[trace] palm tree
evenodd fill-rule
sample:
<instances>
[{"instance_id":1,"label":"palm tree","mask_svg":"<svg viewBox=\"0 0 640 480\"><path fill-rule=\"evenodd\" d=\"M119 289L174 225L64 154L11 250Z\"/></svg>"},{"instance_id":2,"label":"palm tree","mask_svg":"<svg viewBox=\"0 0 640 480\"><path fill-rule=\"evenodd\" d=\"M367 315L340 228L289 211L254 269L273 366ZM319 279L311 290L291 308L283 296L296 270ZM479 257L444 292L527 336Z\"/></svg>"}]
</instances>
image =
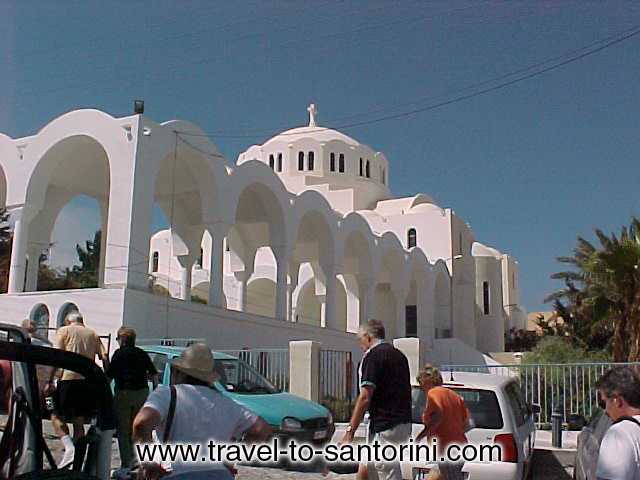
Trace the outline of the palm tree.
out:
<instances>
[{"instance_id":1,"label":"palm tree","mask_svg":"<svg viewBox=\"0 0 640 480\"><path fill-rule=\"evenodd\" d=\"M630 227L622 227L619 237L613 232L609 237L597 228L595 232L600 244L599 249L580 236L572 257L559 257L557 261L572 265L575 269L554 274L551 278L564 280L565 286L545 299L552 302L569 326L576 341L583 341L588 348L597 348L602 341L610 343L615 361L637 361L640 357L640 221L633 216Z\"/></svg>"},{"instance_id":2,"label":"palm tree","mask_svg":"<svg viewBox=\"0 0 640 480\"><path fill-rule=\"evenodd\" d=\"M76 246L76 250L80 264L73 267L72 273L76 280L80 284L80 288L90 288L98 286L98 274L100 263L101 239L101 230L97 230L94 235L93 240L87 240L84 247L78 244Z\"/></svg>"}]
</instances>

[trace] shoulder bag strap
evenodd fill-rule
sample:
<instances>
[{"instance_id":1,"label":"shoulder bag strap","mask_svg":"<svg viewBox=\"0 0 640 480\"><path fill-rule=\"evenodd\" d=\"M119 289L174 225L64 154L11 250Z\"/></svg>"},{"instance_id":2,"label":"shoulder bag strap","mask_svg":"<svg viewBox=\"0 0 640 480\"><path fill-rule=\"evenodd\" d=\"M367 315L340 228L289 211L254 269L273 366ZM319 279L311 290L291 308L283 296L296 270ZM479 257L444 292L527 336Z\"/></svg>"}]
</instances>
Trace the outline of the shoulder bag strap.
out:
<instances>
[{"instance_id":1,"label":"shoulder bag strap","mask_svg":"<svg viewBox=\"0 0 640 480\"><path fill-rule=\"evenodd\" d=\"M614 425L626 420L629 421L630 421L634 423L640 427L640 420L639 422L636 418L629 416L621 416L615 423L614 421Z\"/></svg>"},{"instance_id":2,"label":"shoulder bag strap","mask_svg":"<svg viewBox=\"0 0 640 480\"><path fill-rule=\"evenodd\" d=\"M163 436L163 443L167 444L169 437L175 412L177 396L176 386L172 385L170 387L170 394L171 394L169 407L167 419L165 424L165 428Z\"/></svg>"}]
</instances>

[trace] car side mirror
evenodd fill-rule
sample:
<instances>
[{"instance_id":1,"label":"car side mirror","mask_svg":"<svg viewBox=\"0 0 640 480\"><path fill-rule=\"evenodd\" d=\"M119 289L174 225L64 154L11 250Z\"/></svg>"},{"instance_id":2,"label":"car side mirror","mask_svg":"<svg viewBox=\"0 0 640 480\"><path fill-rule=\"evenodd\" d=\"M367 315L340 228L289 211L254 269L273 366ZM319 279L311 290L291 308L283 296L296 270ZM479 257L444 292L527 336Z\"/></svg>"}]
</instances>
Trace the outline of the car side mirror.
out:
<instances>
[{"instance_id":1,"label":"car side mirror","mask_svg":"<svg viewBox=\"0 0 640 480\"><path fill-rule=\"evenodd\" d=\"M539 414L541 411L541 406L538 404L530 404L529 407L532 414Z\"/></svg>"}]
</instances>

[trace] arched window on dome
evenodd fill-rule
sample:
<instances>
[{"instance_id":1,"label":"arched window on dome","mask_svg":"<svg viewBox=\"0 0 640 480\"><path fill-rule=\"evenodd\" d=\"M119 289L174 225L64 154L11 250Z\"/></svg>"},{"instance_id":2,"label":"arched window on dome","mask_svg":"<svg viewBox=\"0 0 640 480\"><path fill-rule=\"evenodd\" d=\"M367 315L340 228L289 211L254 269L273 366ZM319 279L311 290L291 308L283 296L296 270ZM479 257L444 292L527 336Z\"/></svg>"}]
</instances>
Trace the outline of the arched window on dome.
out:
<instances>
[{"instance_id":1,"label":"arched window on dome","mask_svg":"<svg viewBox=\"0 0 640 480\"><path fill-rule=\"evenodd\" d=\"M339 173L344 173L345 171L345 167L344 154L340 153L342 154L339 154L339 162L338 169Z\"/></svg>"},{"instance_id":2,"label":"arched window on dome","mask_svg":"<svg viewBox=\"0 0 640 480\"><path fill-rule=\"evenodd\" d=\"M366 161L366 165L365 174L366 178L370 178L371 176L370 165L370 161L368 160Z\"/></svg>"},{"instance_id":3,"label":"arched window on dome","mask_svg":"<svg viewBox=\"0 0 640 480\"><path fill-rule=\"evenodd\" d=\"M277 172L282 172L282 153L278 153L277 156Z\"/></svg>"},{"instance_id":4,"label":"arched window on dome","mask_svg":"<svg viewBox=\"0 0 640 480\"><path fill-rule=\"evenodd\" d=\"M300 151L298 154L298 169L299 171L303 171L304 169L304 152Z\"/></svg>"},{"instance_id":5,"label":"arched window on dome","mask_svg":"<svg viewBox=\"0 0 640 480\"><path fill-rule=\"evenodd\" d=\"M407 235L407 248L410 249L414 247L416 247L417 241L417 233L415 228L412 228L408 230Z\"/></svg>"},{"instance_id":6,"label":"arched window on dome","mask_svg":"<svg viewBox=\"0 0 640 480\"><path fill-rule=\"evenodd\" d=\"M364 158L360 157L359 162L359 176L363 177L363 159Z\"/></svg>"},{"instance_id":7,"label":"arched window on dome","mask_svg":"<svg viewBox=\"0 0 640 480\"><path fill-rule=\"evenodd\" d=\"M335 159L335 153L331 152L333 153L330 153L330 170L331 172L335 172L336 168Z\"/></svg>"},{"instance_id":8,"label":"arched window on dome","mask_svg":"<svg viewBox=\"0 0 640 480\"><path fill-rule=\"evenodd\" d=\"M273 171L275 168L275 159L273 154L270 154L269 157L269 166Z\"/></svg>"},{"instance_id":9,"label":"arched window on dome","mask_svg":"<svg viewBox=\"0 0 640 480\"><path fill-rule=\"evenodd\" d=\"M386 184L386 169L383 168L382 171L382 182L385 186Z\"/></svg>"},{"instance_id":10,"label":"arched window on dome","mask_svg":"<svg viewBox=\"0 0 640 480\"><path fill-rule=\"evenodd\" d=\"M203 265L203 257L204 251L203 253L203 248L200 248L200 251L199 256L196 262L196 267L202 269Z\"/></svg>"},{"instance_id":11,"label":"arched window on dome","mask_svg":"<svg viewBox=\"0 0 640 480\"><path fill-rule=\"evenodd\" d=\"M314 165L315 155L314 151L309 151L308 154L308 169L309 171L313 171L314 169Z\"/></svg>"},{"instance_id":12,"label":"arched window on dome","mask_svg":"<svg viewBox=\"0 0 640 480\"><path fill-rule=\"evenodd\" d=\"M153 252L152 261L152 272L158 272L159 268L159 253L160 252L157 251Z\"/></svg>"}]
</instances>

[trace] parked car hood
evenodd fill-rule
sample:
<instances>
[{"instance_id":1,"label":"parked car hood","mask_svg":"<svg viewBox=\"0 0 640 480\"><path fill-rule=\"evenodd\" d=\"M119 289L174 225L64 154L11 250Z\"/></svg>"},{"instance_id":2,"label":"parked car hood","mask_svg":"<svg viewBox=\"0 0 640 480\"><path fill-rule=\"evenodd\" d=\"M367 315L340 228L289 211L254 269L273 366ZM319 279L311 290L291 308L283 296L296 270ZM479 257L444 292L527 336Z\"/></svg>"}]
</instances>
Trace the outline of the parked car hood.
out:
<instances>
[{"instance_id":1,"label":"parked car hood","mask_svg":"<svg viewBox=\"0 0 640 480\"><path fill-rule=\"evenodd\" d=\"M264 419L268 424L279 428L283 418L288 417L292 417L302 421L320 417L326 417L330 414L326 408L316 403L296 396L289 393L263 394L240 394L229 392L224 392L227 396L246 408Z\"/></svg>"}]
</instances>

